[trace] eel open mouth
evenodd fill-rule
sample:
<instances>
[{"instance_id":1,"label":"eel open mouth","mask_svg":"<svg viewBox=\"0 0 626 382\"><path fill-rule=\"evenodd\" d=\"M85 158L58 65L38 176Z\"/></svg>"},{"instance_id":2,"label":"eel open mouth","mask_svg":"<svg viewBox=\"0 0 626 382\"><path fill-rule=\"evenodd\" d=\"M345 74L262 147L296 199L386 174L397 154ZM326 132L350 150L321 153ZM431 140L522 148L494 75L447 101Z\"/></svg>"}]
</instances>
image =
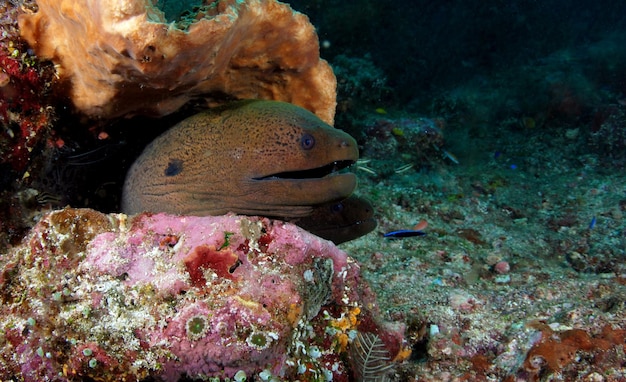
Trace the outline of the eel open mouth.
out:
<instances>
[{"instance_id":1,"label":"eel open mouth","mask_svg":"<svg viewBox=\"0 0 626 382\"><path fill-rule=\"evenodd\" d=\"M311 169L303 170L283 172L253 179L257 180L284 179L309 179L322 178L326 176L340 171L354 164L355 162L351 160L342 160L340 161L336 161L320 167Z\"/></svg>"}]
</instances>

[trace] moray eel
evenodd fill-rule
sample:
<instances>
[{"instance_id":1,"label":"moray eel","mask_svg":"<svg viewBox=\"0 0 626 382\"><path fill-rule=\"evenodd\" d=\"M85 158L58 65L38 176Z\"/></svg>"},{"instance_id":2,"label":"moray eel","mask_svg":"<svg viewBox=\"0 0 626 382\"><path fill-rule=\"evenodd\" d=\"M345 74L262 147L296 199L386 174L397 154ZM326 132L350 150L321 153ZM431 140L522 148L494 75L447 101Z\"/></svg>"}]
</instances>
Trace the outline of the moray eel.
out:
<instances>
[{"instance_id":1,"label":"moray eel","mask_svg":"<svg viewBox=\"0 0 626 382\"><path fill-rule=\"evenodd\" d=\"M370 232L375 229L377 224L373 216L373 208L370 202L365 199L353 195L342 201L321 205L315 208L311 215L301 218L294 219L291 222L320 237L332 241L336 244L340 244L360 237Z\"/></svg>"},{"instance_id":2,"label":"moray eel","mask_svg":"<svg viewBox=\"0 0 626 382\"><path fill-rule=\"evenodd\" d=\"M124 213L157 212L186 215L219 215L231 212L241 214L274 217L300 217L310 215L315 206L346 199L356 187L356 176L352 173L338 171L354 163L358 158L357 143L350 135L327 124L310 112L292 104L274 101L253 100L237 102L202 112L184 120L168 130L147 146L128 172L123 189L121 209Z\"/></svg>"}]
</instances>

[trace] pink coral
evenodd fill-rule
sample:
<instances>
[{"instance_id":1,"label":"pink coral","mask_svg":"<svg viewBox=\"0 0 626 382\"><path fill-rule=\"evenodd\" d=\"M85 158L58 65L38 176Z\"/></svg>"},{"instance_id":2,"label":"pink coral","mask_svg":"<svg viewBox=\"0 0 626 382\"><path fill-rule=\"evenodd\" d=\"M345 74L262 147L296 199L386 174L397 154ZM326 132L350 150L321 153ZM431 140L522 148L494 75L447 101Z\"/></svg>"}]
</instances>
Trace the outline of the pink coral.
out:
<instances>
[{"instance_id":1,"label":"pink coral","mask_svg":"<svg viewBox=\"0 0 626 382\"><path fill-rule=\"evenodd\" d=\"M396 338L388 346L397 353L401 344L401 330L377 324L377 312L373 295L360 278L358 265L330 242L318 238L293 225L263 218L238 216L194 217L143 214L133 218L122 215L104 215L91 210L66 209L49 214L40 221L22 247L17 248L1 260L2 306L0 325L5 334L0 340L0 380L18 376L27 381L96 377L100 380L132 380L146 378L174 380L184 375L194 378L232 377L237 373L250 377L259 373L290 379L298 374L298 365L307 364L310 380L329 373L339 380L346 380L349 372L341 355L346 349L338 344L346 333L329 330L348 312L359 311L359 321L369 323L361 329L355 321L352 330L376 331L383 338Z\"/></svg>"},{"instance_id":2,"label":"pink coral","mask_svg":"<svg viewBox=\"0 0 626 382\"><path fill-rule=\"evenodd\" d=\"M494 271L499 274L505 274L509 273L510 269L510 264L506 261L498 261L494 266Z\"/></svg>"}]
</instances>

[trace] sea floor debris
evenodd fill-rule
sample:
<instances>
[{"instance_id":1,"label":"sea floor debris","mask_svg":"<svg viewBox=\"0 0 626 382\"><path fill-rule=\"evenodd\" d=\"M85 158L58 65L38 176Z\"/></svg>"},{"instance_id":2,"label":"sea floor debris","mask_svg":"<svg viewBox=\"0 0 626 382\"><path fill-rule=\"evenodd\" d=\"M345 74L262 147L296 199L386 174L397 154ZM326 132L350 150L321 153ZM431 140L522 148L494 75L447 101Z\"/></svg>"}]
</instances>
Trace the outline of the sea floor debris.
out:
<instances>
[{"instance_id":1,"label":"sea floor debris","mask_svg":"<svg viewBox=\"0 0 626 382\"><path fill-rule=\"evenodd\" d=\"M586 144L583 137L571 138L556 130L511 132L507 137L482 139L471 146L457 144L452 146L462 159L460 166L442 165L429 170L415 170L384 177L362 174L359 186L360 193L371 200L376 209L378 228L365 237L340 245L361 263L364 276L371 284L386 317L406 322L413 351L411 360L396 367L396 381L464 380L475 381L538 381L579 380L626 381L626 303L626 232L624 216L626 212L626 175L619 166L610 171L604 170L605 163L592 151L580 156ZM429 223L427 236L388 240L382 234L400 227L410 227L424 217ZM389 166L398 153L390 152L388 163L372 160L368 165L373 171ZM493 155L494 147L506 154Z\"/></svg>"}]
</instances>

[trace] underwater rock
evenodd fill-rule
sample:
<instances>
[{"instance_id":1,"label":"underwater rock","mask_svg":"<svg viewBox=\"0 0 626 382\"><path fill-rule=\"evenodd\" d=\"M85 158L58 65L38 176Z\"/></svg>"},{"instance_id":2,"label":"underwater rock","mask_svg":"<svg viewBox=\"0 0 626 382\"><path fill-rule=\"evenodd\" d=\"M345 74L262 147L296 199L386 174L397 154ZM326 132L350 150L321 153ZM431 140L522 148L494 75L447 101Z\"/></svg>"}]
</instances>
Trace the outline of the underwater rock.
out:
<instances>
[{"instance_id":1,"label":"underwater rock","mask_svg":"<svg viewBox=\"0 0 626 382\"><path fill-rule=\"evenodd\" d=\"M294 11L287 5L274 0L220 1L199 7L191 19L175 23L166 22L164 14L150 2L142 0L93 1L83 0L37 0L38 12L21 15L19 22L20 32L41 58L49 59L58 65L59 91L68 85L69 96L77 109L92 117L108 118L138 114L157 116L174 112L189 100L204 99L210 106L234 99L266 99L290 102L312 111L329 124L333 122L336 98L336 79L328 63L320 59L318 38L314 28L305 15Z\"/></svg>"},{"instance_id":2,"label":"underwater rock","mask_svg":"<svg viewBox=\"0 0 626 382\"><path fill-rule=\"evenodd\" d=\"M383 162L374 167L374 173L387 176L426 167L440 166L444 164L458 164L456 157L446 150L444 135L445 121L440 118L414 117L410 118L376 118L366 125L363 132L366 137L372 137L376 139L366 139L360 157Z\"/></svg>"},{"instance_id":3,"label":"underwater rock","mask_svg":"<svg viewBox=\"0 0 626 382\"><path fill-rule=\"evenodd\" d=\"M602 163L608 167L623 167L626 163L626 130L624 127L626 123L626 105L616 104L618 105L608 105L598 108L591 123L588 143L591 151L598 154L602 159Z\"/></svg>"},{"instance_id":4,"label":"underwater rock","mask_svg":"<svg viewBox=\"0 0 626 382\"><path fill-rule=\"evenodd\" d=\"M359 333L365 333L386 351L388 364L406 358L409 352L403 346L402 328L380 324L373 294L360 277L358 264L331 243L310 234L292 224L256 217L235 216L195 217L143 214L131 217L121 214L106 215L92 210L68 208L45 215L21 245L0 258L1 310L0 327L0 380L59 381L91 378L101 381L138 380L176 380L182 376L193 378L258 376L262 379L346 381L360 372L349 369L350 346Z\"/></svg>"}]
</instances>

